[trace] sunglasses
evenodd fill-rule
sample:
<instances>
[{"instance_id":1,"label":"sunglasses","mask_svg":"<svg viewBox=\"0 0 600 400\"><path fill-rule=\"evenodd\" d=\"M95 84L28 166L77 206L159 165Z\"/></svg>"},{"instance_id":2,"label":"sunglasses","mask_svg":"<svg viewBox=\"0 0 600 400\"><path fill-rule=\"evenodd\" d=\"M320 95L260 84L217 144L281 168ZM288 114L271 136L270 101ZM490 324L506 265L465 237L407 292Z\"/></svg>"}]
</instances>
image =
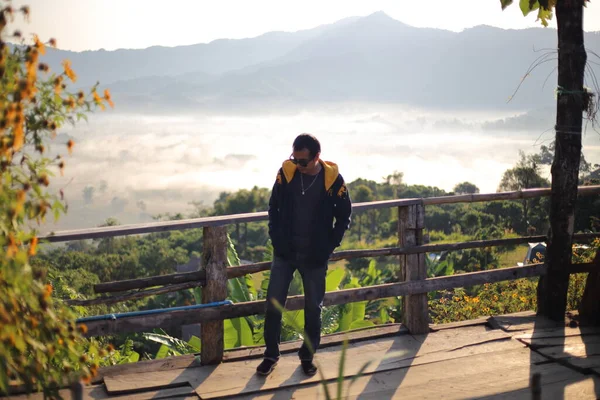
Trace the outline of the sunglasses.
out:
<instances>
[{"instance_id":1,"label":"sunglasses","mask_svg":"<svg viewBox=\"0 0 600 400\"><path fill-rule=\"evenodd\" d=\"M290 161L294 164L299 165L302 167L307 167L308 165L314 158L312 159L297 159L293 158L293 155L290 155Z\"/></svg>"}]
</instances>

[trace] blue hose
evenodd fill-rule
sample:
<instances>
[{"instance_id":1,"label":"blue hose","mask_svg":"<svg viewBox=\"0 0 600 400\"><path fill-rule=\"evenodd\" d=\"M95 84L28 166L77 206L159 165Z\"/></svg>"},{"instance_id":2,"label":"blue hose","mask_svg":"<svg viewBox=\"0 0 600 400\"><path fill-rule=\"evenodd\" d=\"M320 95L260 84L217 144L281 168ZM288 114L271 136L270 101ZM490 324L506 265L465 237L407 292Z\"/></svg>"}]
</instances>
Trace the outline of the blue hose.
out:
<instances>
[{"instance_id":1,"label":"blue hose","mask_svg":"<svg viewBox=\"0 0 600 400\"><path fill-rule=\"evenodd\" d=\"M157 314L174 311L187 310L199 309L212 307L216 307L233 304L233 302L229 300L224 301L216 302L211 303L176 307L161 309L146 310L112 314L102 315L80 318L75 321L78 323L83 323L92 321L107 320L116 320L122 318L145 315Z\"/></svg>"}]
</instances>

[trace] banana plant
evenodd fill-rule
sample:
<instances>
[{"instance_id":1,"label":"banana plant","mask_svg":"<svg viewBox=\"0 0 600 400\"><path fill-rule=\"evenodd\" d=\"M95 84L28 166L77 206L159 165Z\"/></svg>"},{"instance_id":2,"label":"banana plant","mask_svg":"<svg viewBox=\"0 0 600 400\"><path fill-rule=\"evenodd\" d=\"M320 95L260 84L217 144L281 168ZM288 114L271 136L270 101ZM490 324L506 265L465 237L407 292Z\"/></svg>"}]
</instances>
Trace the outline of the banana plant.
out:
<instances>
[{"instance_id":1,"label":"banana plant","mask_svg":"<svg viewBox=\"0 0 600 400\"><path fill-rule=\"evenodd\" d=\"M244 346L250 346L255 345L253 328L257 329L260 323L254 315L247 317L240 317L228 320L224 320L224 341L226 349ZM228 299L234 302L246 302L256 300L257 296L257 292L250 275L228 280ZM227 259L228 267L241 265L240 260L230 236L228 235Z\"/></svg>"},{"instance_id":2,"label":"banana plant","mask_svg":"<svg viewBox=\"0 0 600 400\"><path fill-rule=\"evenodd\" d=\"M161 329L155 329L153 333L144 333L143 336L146 340L161 344L154 358L157 359L161 359L170 356L176 356L186 354L198 353L201 349L200 339L193 335L188 342L182 340L171 336Z\"/></svg>"},{"instance_id":3,"label":"banana plant","mask_svg":"<svg viewBox=\"0 0 600 400\"><path fill-rule=\"evenodd\" d=\"M432 259L427 256L425 260L427 271L427 277L430 278L435 277L452 275L454 274L454 270L453 266L451 262L447 260L442 261L437 258Z\"/></svg>"}]
</instances>

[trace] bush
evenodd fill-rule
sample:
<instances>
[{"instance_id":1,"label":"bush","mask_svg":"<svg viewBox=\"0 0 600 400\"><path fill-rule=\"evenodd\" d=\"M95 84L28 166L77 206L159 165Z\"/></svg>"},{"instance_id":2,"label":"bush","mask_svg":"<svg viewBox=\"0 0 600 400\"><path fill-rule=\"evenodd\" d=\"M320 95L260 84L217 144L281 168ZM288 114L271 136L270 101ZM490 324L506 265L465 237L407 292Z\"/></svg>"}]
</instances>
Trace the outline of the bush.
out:
<instances>
[{"instance_id":1,"label":"bush","mask_svg":"<svg viewBox=\"0 0 600 400\"><path fill-rule=\"evenodd\" d=\"M77 79L68 61L63 62L64 71L50 75L48 66L39 62L39 57L44 54L46 45L55 45L54 39L45 44L35 35L31 44L27 44L18 31L7 35L7 24L18 14L29 17L29 7L14 10L9 1L0 1L0 70L0 323L0 392L9 392L9 385L23 385L28 391L41 390L49 397L56 397L58 388L69 381L82 378L87 381L96 373L99 358L104 352L80 338L86 330L85 326L76 327L72 312L51 297L53 286L45 282L43 273L34 273L28 259L36 253L38 242L35 229L29 228L42 223L50 212L57 218L65 209L62 198L49 192L49 178L55 170L62 172L65 165L62 156L46 158L46 148L58 129L66 123L74 123L97 106L105 107L104 102L112 103L108 91L102 99L93 87L92 92L72 94L67 91L67 82ZM8 37L22 41L16 46L10 47L3 41ZM67 151L71 151L74 144L72 140L67 143Z\"/></svg>"}]
</instances>

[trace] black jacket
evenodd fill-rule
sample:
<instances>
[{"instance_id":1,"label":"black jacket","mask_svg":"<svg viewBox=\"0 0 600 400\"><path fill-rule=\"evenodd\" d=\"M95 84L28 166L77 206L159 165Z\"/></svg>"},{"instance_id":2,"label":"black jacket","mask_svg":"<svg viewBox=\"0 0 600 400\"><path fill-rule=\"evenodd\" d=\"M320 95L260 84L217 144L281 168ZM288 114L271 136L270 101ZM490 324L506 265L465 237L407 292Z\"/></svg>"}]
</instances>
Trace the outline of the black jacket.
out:
<instances>
[{"instance_id":1,"label":"black jacket","mask_svg":"<svg viewBox=\"0 0 600 400\"><path fill-rule=\"evenodd\" d=\"M327 261L334 249L340 245L346 231L349 227L352 209L350 196L342 176L339 174L337 165L333 163L320 161L324 171L325 190L319 207L315 211L319 216L313 230L313 249L311 261L318 263ZM285 161L278 172L276 181L273 187L269 203L269 235L271 239L275 254L285 259L291 255L291 224L293 212L293 194L288 189L290 181L293 179L297 166L290 161Z\"/></svg>"}]
</instances>

